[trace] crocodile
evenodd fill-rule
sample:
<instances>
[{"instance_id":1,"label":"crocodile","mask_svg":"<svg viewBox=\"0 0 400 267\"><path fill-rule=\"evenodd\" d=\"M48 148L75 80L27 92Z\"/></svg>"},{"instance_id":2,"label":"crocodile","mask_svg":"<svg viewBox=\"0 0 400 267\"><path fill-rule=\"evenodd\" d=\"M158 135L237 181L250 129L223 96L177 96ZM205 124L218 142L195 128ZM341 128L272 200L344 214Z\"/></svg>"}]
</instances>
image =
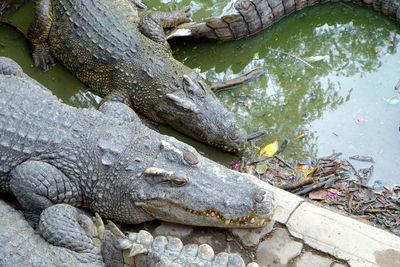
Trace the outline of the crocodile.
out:
<instances>
[{"instance_id":1,"label":"crocodile","mask_svg":"<svg viewBox=\"0 0 400 267\"><path fill-rule=\"evenodd\" d=\"M203 23L186 23L179 26L173 36L189 36L195 38L224 41L237 40L252 35L269 27L287 15L297 10L301 10L305 7L319 3L330 2L327 0L320 1L316 0L237 0L234 5L236 12L218 17L205 18ZM349 0L343 2L351 2L362 5L370 6L375 10L379 11L400 23L400 0Z\"/></svg>"},{"instance_id":2,"label":"crocodile","mask_svg":"<svg viewBox=\"0 0 400 267\"><path fill-rule=\"evenodd\" d=\"M138 13L129 0L118 0L114 1L104 0L37 0L35 4L35 19L28 32L28 37L34 45L33 57L36 66L41 66L45 71L54 61L53 56L82 81L93 90L105 96L104 101L117 100L132 106L136 111L154 122L167 124L179 131L198 140L230 152L235 152L243 149L247 140L246 131L237 124L234 114L224 107L199 74L173 58L171 50L165 36L164 28L176 26L189 20L190 8L177 9L169 12L150 12Z\"/></svg>"},{"instance_id":3,"label":"crocodile","mask_svg":"<svg viewBox=\"0 0 400 267\"><path fill-rule=\"evenodd\" d=\"M241 267L245 266L243 259L237 254L221 252L215 255L213 249L207 244L196 245L192 244L183 245L181 239L174 237L158 236L154 238L149 232L142 230L137 233L124 234L110 221L106 226L99 216L94 217L78 209L66 204L57 204L46 210L40 218L41 231L47 233L51 231L46 225L51 224L55 214L62 214L73 226L71 231L65 232L65 235L71 237L72 241L81 247L80 251L64 247L54 246L37 234L25 219L20 211L16 210L6 202L0 199L0 266L84 266L89 267L112 266L138 267L151 266L192 266L196 265L215 267L224 267L228 266ZM258 267L257 263L249 263L248 267Z\"/></svg>"},{"instance_id":4,"label":"crocodile","mask_svg":"<svg viewBox=\"0 0 400 267\"><path fill-rule=\"evenodd\" d=\"M264 226L268 222L276 205L272 192L264 187L256 177L231 170L202 156L192 147L171 137L157 133L142 123L134 111L120 101L107 101L100 106L100 110L79 109L64 104L46 88L25 74L17 63L8 58L0 57L0 191L11 192L17 199L25 211L26 215L36 226L41 212L55 203L65 203L78 207L87 208L105 218L129 224L135 224L156 219L191 225L223 227L243 227L248 228Z\"/></svg>"}]
</instances>

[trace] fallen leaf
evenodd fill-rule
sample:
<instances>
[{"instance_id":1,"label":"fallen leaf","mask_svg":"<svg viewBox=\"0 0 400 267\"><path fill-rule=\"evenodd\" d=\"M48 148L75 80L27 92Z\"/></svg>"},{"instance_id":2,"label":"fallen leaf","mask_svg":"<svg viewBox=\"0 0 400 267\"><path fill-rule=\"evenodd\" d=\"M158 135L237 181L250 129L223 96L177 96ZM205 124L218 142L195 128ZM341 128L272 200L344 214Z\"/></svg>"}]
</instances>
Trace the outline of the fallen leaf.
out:
<instances>
[{"instance_id":1,"label":"fallen leaf","mask_svg":"<svg viewBox=\"0 0 400 267\"><path fill-rule=\"evenodd\" d=\"M304 164L297 164L296 169L299 173L301 173L302 176L305 177L305 174L308 172L310 165Z\"/></svg>"},{"instance_id":2,"label":"fallen leaf","mask_svg":"<svg viewBox=\"0 0 400 267\"><path fill-rule=\"evenodd\" d=\"M362 124L366 122L366 118L358 118L356 121L357 123Z\"/></svg>"},{"instance_id":3,"label":"fallen leaf","mask_svg":"<svg viewBox=\"0 0 400 267\"><path fill-rule=\"evenodd\" d=\"M257 164L255 169L258 174L262 174L265 173L268 168L267 164L263 162L261 163L259 163Z\"/></svg>"},{"instance_id":4,"label":"fallen leaf","mask_svg":"<svg viewBox=\"0 0 400 267\"><path fill-rule=\"evenodd\" d=\"M309 198L313 200L321 200L325 199L325 198L327 194L325 190L321 189L322 190L317 190L309 193Z\"/></svg>"},{"instance_id":5,"label":"fallen leaf","mask_svg":"<svg viewBox=\"0 0 400 267\"><path fill-rule=\"evenodd\" d=\"M396 97L392 97L387 99L383 98L385 99L383 100L389 104L394 105L400 103L400 99L399 99Z\"/></svg>"},{"instance_id":6,"label":"fallen leaf","mask_svg":"<svg viewBox=\"0 0 400 267\"><path fill-rule=\"evenodd\" d=\"M270 157L272 157L277 151L278 147L278 143L279 142L275 141L274 142L267 145L261 150L259 155L262 156L264 154L265 154Z\"/></svg>"},{"instance_id":7,"label":"fallen leaf","mask_svg":"<svg viewBox=\"0 0 400 267\"><path fill-rule=\"evenodd\" d=\"M238 161L236 161L232 163L231 166L233 170L238 171L240 166L240 162Z\"/></svg>"},{"instance_id":8,"label":"fallen leaf","mask_svg":"<svg viewBox=\"0 0 400 267\"><path fill-rule=\"evenodd\" d=\"M336 200L338 197L338 195L334 193L329 192L328 191L326 195L330 197L331 199Z\"/></svg>"}]
</instances>

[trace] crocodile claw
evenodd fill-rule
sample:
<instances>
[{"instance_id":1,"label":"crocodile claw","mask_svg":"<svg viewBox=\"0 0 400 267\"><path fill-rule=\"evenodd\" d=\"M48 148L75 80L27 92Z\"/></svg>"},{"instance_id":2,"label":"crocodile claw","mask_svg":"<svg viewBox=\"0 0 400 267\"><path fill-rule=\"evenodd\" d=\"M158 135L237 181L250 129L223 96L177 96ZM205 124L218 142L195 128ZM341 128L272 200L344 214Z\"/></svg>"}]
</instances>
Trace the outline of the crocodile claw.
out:
<instances>
[{"instance_id":1,"label":"crocodile claw","mask_svg":"<svg viewBox=\"0 0 400 267\"><path fill-rule=\"evenodd\" d=\"M35 47L34 51L32 55L34 61L35 67L41 67L44 71L48 71L49 67L49 65L54 65L55 61L51 55L50 50L48 46L44 44L36 44Z\"/></svg>"}]
</instances>

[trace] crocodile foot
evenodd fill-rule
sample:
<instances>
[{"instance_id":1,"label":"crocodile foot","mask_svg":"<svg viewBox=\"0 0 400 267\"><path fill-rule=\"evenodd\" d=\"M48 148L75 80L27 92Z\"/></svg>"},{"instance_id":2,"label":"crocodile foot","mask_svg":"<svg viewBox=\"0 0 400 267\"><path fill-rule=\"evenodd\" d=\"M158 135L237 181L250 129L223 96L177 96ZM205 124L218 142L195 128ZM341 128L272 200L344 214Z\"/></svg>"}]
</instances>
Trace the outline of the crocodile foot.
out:
<instances>
[{"instance_id":1,"label":"crocodile foot","mask_svg":"<svg viewBox=\"0 0 400 267\"><path fill-rule=\"evenodd\" d=\"M50 48L45 44L36 44L33 52L32 55L34 61L35 67L40 67L44 70L42 71L46 71L49 69L49 65L54 65L55 61L51 55L50 50Z\"/></svg>"},{"instance_id":2,"label":"crocodile foot","mask_svg":"<svg viewBox=\"0 0 400 267\"><path fill-rule=\"evenodd\" d=\"M163 28L166 28L175 27L181 24L186 23L191 21L191 7L189 6L184 7L180 10L176 4L174 8L170 7L169 12L169 16L165 18L162 19L162 24Z\"/></svg>"}]
</instances>

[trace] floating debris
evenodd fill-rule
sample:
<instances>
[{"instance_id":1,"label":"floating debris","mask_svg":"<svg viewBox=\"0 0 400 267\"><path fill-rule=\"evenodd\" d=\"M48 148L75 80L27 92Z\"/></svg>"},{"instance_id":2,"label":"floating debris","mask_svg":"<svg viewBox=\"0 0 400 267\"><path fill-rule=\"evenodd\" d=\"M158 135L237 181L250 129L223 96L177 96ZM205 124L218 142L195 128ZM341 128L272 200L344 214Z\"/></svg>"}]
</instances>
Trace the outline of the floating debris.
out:
<instances>
[{"instance_id":1,"label":"floating debris","mask_svg":"<svg viewBox=\"0 0 400 267\"><path fill-rule=\"evenodd\" d=\"M341 153L337 153L315 160L311 160L287 162L276 154L272 156L267 156L266 153L252 153L249 157L242 157L241 162L235 162L235 170L239 165L241 171L257 176L258 178L275 186L329 206L333 206L348 213L356 216L361 219L366 219L400 236L400 186L396 186L391 189L386 186L381 187L379 183L373 186L366 185L369 179L370 179L373 171L373 166L363 169L357 170L352 166L350 162L344 159L340 159ZM374 162L372 157L361 156L355 155L352 159L370 162Z\"/></svg>"},{"instance_id":2,"label":"floating debris","mask_svg":"<svg viewBox=\"0 0 400 267\"><path fill-rule=\"evenodd\" d=\"M364 156L357 155L349 157L349 159L351 159L359 161L368 162L375 163L375 161L372 157L368 156Z\"/></svg>"}]
</instances>

